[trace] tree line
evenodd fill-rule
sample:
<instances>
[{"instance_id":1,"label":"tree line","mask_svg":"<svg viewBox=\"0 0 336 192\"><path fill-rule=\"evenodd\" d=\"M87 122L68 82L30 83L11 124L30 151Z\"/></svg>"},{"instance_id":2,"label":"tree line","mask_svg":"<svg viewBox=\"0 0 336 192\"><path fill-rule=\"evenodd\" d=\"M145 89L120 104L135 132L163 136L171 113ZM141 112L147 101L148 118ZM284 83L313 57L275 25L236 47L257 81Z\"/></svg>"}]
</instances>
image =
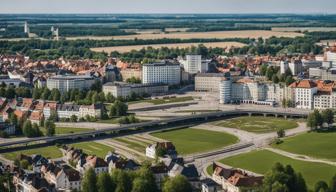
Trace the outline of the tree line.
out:
<instances>
[{"instance_id":1,"label":"tree line","mask_svg":"<svg viewBox=\"0 0 336 192\"><path fill-rule=\"evenodd\" d=\"M94 170L91 168L86 171L83 178L82 183L82 192L156 192L160 191L156 183L155 178L150 168L150 164L144 164L139 170L133 171L127 171L116 169L113 170L111 174L106 173L106 172L96 175ZM190 184L187 179L183 176L178 176L174 178L168 178L163 182L162 187L162 192L191 192L192 188Z\"/></svg>"}]
</instances>

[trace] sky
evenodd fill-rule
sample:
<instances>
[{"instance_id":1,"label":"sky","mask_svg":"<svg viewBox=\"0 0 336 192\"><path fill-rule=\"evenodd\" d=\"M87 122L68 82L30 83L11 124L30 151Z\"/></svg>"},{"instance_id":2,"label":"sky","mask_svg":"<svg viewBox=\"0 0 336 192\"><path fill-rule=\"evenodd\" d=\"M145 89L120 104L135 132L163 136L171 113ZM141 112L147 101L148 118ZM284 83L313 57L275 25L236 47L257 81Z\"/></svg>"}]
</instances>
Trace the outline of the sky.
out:
<instances>
[{"instance_id":1,"label":"sky","mask_svg":"<svg viewBox=\"0 0 336 192\"><path fill-rule=\"evenodd\" d=\"M318 13L327 14L336 13L336 0L0 0L0 13L109 13L113 14L114 13L216 13L229 14L260 13Z\"/></svg>"}]
</instances>

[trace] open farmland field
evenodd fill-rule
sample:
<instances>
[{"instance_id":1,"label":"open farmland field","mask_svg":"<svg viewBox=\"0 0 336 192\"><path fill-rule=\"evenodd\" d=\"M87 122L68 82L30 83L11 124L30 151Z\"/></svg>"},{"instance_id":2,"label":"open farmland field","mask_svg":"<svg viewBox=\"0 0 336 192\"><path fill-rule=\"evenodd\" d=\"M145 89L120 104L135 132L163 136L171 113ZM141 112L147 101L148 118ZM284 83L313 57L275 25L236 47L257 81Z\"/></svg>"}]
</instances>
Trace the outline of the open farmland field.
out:
<instances>
[{"instance_id":1,"label":"open farmland field","mask_svg":"<svg viewBox=\"0 0 336 192\"><path fill-rule=\"evenodd\" d=\"M270 170L275 163L279 162L285 165L291 165L295 171L300 172L303 176L308 186L308 188L312 189L317 181L323 180L327 182L333 177L336 172L336 166L320 163L315 163L297 160L292 159L272 152L267 150L261 150L259 151L254 151L226 158L219 161L221 163L255 172L255 173L264 174ZM208 172L212 172L208 168Z\"/></svg>"},{"instance_id":2,"label":"open farmland field","mask_svg":"<svg viewBox=\"0 0 336 192\"><path fill-rule=\"evenodd\" d=\"M101 40L107 40L111 39L120 40L131 40L136 38L139 39L160 39L164 38L175 39L211 39L216 38L220 39L231 38L258 38L260 37L265 38L269 38L273 36L278 37L292 37L303 36L304 34L293 32L279 32L275 31L257 30L247 30L243 31L227 31L205 32L184 32L172 33L150 34L147 33L134 35L114 36L90 36L70 37L66 40L86 39Z\"/></svg>"},{"instance_id":3,"label":"open farmland field","mask_svg":"<svg viewBox=\"0 0 336 192\"><path fill-rule=\"evenodd\" d=\"M96 52L100 52L105 51L103 52L109 53L113 51L117 51L121 53L129 52L132 50L139 50L143 48L151 47L156 49L159 48L163 47L174 48L187 48L193 46L197 46L200 44L202 44L207 47L211 47L216 48L214 47L224 48L237 47L241 47L245 46L245 44L237 42L213 42L209 43L185 43L165 44L157 44L145 45L125 46L106 47L92 48L91 49L91 50Z\"/></svg>"},{"instance_id":4,"label":"open farmland field","mask_svg":"<svg viewBox=\"0 0 336 192\"><path fill-rule=\"evenodd\" d=\"M336 27L274 27L273 26L272 31L281 32L298 32L298 31L302 32L306 31L311 32L324 31L322 32L332 31L336 31Z\"/></svg>"},{"instance_id":5,"label":"open farmland field","mask_svg":"<svg viewBox=\"0 0 336 192\"><path fill-rule=\"evenodd\" d=\"M335 140L336 136L336 132L328 133L319 133L314 132L310 133L307 133L288 138L287 138L283 140L284 142L278 145L274 144L272 146L279 149L293 153L310 156L316 158L326 159L334 161L336 161L336 145Z\"/></svg>"}]
</instances>

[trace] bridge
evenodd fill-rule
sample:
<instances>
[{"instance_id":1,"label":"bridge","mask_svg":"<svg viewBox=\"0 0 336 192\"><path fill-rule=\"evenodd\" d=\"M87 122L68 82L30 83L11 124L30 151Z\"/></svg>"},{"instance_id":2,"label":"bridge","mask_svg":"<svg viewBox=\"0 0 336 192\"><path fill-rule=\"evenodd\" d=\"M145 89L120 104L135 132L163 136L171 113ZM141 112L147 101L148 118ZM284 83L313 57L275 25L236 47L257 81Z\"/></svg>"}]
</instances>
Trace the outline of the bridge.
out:
<instances>
[{"instance_id":1,"label":"bridge","mask_svg":"<svg viewBox=\"0 0 336 192\"><path fill-rule=\"evenodd\" d=\"M55 142L63 140L74 140L84 138L98 137L112 132L127 131L139 129L145 129L144 132L146 132L146 127L161 126L165 126L160 129L168 129L177 125L186 125L191 124L197 122L204 122L214 120L221 118L229 118L235 116L250 115L259 115L280 117L291 117L304 118L308 116L308 112L306 111L295 112L291 111L283 111L261 110L254 110L238 109L230 110L217 112L198 114L179 117L175 117L167 119L138 123L126 125L121 125L118 127L105 128L103 129L85 132L70 134L47 137L29 138L17 141L13 141L0 144L0 147L10 147L16 145L28 145L29 143L46 142ZM153 132L153 129L149 130Z\"/></svg>"}]
</instances>

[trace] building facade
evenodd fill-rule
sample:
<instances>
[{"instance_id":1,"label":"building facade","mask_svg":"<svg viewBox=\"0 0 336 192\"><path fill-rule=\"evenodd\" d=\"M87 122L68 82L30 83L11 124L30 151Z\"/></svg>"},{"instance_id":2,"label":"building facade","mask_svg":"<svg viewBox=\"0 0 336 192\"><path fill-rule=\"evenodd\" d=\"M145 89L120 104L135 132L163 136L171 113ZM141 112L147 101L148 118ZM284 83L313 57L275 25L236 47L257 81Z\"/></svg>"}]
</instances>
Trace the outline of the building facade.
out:
<instances>
[{"instance_id":1,"label":"building facade","mask_svg":"<svg viewBox=\"0 0 336 192\"><path fill-rule=\"evenodd\" d=\"M142 95L146 94L151 96L152 95L160 95L164 94L168 92L168 85L158 84L131 84L120 82L115 82L113 83L107 83L103 85L103 92L106 94L110 93L111 94L115 97L122 97L124 98L131 95L133 93L137 94L138 95Z\"/></svg>"},{"instance_id":2,"label":"building facade","mask_svg":"<svg viewBox=\"0 0 336 192\"><path fill-rule=\"evenodd\" d=\"M181 80L181 68L179 64L175 64L165 61L167 62L157 63L144 64L142 70L142 80L143 84L161 84L176 85L180 84Z\"/></svg>"},{"instance_id":3,"label":"building facade","mask_svg":"<svg viewBox=\"0 0 336 192\"><path fill-rule=\"evenodd\" d=\"M62 93L69 91L73 89L80 89L78 90L88 89L93 85L96 79L94 77L85 75L56 75L58 76L51 77L47 79L47 83L46 84L48 88L48 89L52 90L53 89L57 89Z\"/></svg>"},{"instance_id":4,"label":"building facade","mask_svg":"<svg viewBox=\"0 0 336 192\"><path fill-rule=\"evenodd\" d=\"M195 91L208 92L218 92L219 90L220 82L225 79L225 74L223 73L200 73L202 74L197 74L195 77Z\"/></svg>"}]
</instances>

